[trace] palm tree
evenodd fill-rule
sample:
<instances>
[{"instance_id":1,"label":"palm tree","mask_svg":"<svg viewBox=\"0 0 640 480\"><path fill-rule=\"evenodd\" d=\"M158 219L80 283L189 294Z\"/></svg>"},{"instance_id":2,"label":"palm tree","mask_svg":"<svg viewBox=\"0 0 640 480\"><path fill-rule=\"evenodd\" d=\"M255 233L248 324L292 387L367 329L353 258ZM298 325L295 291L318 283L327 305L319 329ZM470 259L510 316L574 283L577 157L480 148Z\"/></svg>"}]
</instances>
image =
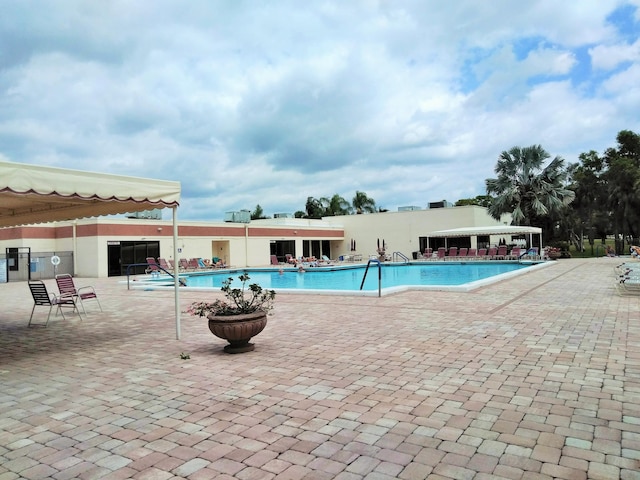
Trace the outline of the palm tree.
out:
<instances>
[{"instance_id":1,"label":"palm tree","mask_svg":"<svg viewBox=\"0 0 640 480\"><path fill-rule=\"evenodd\" d=\"M324 210L320 202L322 201L310 196L308 197L305 205L306 217L313 219L320 219L324 214Z\"/></svg>"},{"instance_id":2,"label":"palm tree","mask_svg":"<svg viewBox=\"0 0 640 480\"><path fill-rule=\"evenodd\" d=\"M512 225L531 225L535 223L542 223L547 224L567 205L574 199L575 193L566 187L567 171L564 167L564 160L557 155L545 168L543 164L550 156L539 144L524 148L516 147L502 153L495 168L496 178L486 179L487 194L495 196L488 209L491 216L498 220L502 214L509 213L512 217Z\"/></svg>"},{"instance_id":3,"label":"palm tree","mask_svg":"<svg viewBox=\"0 0 640 480\"><path fill-rule=\"evenodd\" d=\"M341 196L335 193L330 199L326 197L321 198L320 201L324 209L324 215L326 216L347 215L351 213L351 207L348 201L347 201Z\"/></svg>"},{"instance_id":4,"label":"palm tree","mask_svg":"<svg viewBox=\"0 0 640 480\"><path fill-rule=\"evenodd\" d=\"M352 206L357 214L366 213L372 213L376 212L376 205L374 200L366 195L366 193L360 191L356 191L355 195L352 200Z\"/></svg>"}]
</instances>

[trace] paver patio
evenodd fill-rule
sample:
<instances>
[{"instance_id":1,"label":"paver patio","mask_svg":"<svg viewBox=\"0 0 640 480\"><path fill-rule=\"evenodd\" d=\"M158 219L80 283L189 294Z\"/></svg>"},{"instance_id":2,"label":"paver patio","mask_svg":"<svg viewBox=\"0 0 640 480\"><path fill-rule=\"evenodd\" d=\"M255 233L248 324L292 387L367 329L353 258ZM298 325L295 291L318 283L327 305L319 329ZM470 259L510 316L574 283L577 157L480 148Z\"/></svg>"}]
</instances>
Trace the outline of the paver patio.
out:
<instances>
[{"instance_id":1,"label":"paver patio","mask_svg":"<svg viewBox=\"0 0 640 480\"><path fill-rule=\"evenodd\" d=\"M256 351L235 356L221 352L225 342L210 335L204 319L182 316L182 341L176 341L172 292L129 290L116 279L76 279L76 285L94 284L105 312L88 303L87 319L54 317L47 328L27 328L32 302L26 283L0 284L0 479L163 479L176 478L203 479L479 479L640 479L640 296L621 297L615 294L613 267L620 259L562 260L550 267L467 293L413 291L378 298L279 294L267 328L255 339ZM181 292L182 308L203 297L195 292ZM54 280L46 280L49 290L56 291Z\"/></svg>"}]
</instances>

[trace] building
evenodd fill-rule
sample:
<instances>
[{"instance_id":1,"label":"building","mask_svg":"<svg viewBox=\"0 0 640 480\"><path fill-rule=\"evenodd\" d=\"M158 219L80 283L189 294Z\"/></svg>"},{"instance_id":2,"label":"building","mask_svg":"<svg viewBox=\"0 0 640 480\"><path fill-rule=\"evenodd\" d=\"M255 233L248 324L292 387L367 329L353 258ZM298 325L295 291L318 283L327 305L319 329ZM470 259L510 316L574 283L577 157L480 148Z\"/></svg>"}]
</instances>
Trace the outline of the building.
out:
<instances>
[{"instance_id":1,"label":"building","mask_svg":"<svg viewBox=\"0 0 640 480\"><path fill-rule=\"evenodd\" d=\"M324 255L332 259L342 257L367 259L375 254L380 242L386 246L387 254L410 259L427 247L450 246L475 247L513 240L500 235L458 236L449 238L433 234L438 231L461 228L502 226L509 222L499 222L489 216L485 208L477 206L461 206L329 217L318 220L292 218L286 215L247 222L206 222L178 221L178 258L220 258L228 265L238 267L269 266L271 254L283 262L286 254L320 258ZM146 257L173 259L173 223L150 216L138 215L139 218L98 217L33 225L0 228L0 260L5 259L7 281L53 277L57 273L69 273L83 277L119 276L144 271ZM53 256L61 259L57 265L50 263Z\"/></svg>"}]
</instances>

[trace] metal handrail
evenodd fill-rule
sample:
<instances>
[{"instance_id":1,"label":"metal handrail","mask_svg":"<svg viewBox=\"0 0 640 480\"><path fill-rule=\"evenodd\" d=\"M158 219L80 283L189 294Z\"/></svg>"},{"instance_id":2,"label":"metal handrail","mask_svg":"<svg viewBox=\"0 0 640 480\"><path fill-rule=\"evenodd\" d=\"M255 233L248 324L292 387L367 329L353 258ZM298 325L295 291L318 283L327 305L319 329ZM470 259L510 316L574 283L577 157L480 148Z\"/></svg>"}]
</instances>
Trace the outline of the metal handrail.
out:
<instances>
[{"instance_id":1,"label":"metal handrail","mask_svg":"<svg viewBox=\"0 0 640 480\"><path fill-rule=\"evenodd\" d=\"M398 251L394 252L393 251L392 258L394 262L396 261L396 257L399 257L403 259L405 263L409 263L410 261L410 259L402 253Z\"/></svg>"},{"instance_id":2,"label":"metal handrail","mask_svg":"<svg viewBox=\"0 0 640 480\"><path fill-rule=\"evenodd\" d=\"M170 277L175 278L173 274L161 266L157 264L143 263L134 263L136 264L131 264L127 266L126 274L127 276L127 289L130 290L130 271L131 267L142 266L154 266L168 274ZM186 282L185 282L179 278L178 280L180 285L186 286Z\"/></svg>"},{"instance_id":3,"label":"metal handrail","mask_svg":"<svg viewBox=\"0 0 640 480\"><path fill-rule=\"evenodd\" d=\"M381 264L380 260L376 259L369 259L363 277L360 288L362 291L365 281L369 268L370 264L373 262L378 264L378 296L381 297Z\"/></svg>"}]
</instances>

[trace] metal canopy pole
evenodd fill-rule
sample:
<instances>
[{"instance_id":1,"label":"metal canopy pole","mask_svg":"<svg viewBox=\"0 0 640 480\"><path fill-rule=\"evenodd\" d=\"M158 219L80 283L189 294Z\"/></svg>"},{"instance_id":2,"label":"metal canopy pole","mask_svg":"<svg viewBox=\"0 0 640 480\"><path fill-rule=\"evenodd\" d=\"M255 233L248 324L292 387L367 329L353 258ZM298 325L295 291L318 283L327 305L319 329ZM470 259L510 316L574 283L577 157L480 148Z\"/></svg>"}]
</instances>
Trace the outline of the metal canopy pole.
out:
<instances>
[{"instance_id":1,"label":"metal canopy pole","mask_svg":"<svg viewBox=\"0 0 640 480\"><path fill-rule=\"evenodd\" d=\"M177 341L181 339L180 316L179 289L179 273L178 250L178 235L177 212L177 206L173 206L173 241L174 273L174 285L175 317L176 337Z\"/></svg>"}]
</instances>

